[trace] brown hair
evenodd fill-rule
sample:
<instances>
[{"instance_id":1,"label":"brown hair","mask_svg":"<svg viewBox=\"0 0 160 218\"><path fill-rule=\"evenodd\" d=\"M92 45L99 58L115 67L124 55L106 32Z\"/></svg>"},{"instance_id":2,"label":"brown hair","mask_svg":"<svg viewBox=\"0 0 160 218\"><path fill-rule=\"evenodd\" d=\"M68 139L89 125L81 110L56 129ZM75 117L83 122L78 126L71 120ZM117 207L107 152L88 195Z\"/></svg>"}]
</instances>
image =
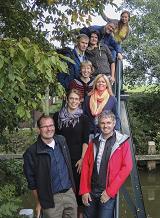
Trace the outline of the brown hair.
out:
<instances>
[{"instance_id":1,"label":"brown hair","mask_svg":"<svg viewBox=\"0 0 160 218\"><path fill-rule=\"evenodd\" d=\"M120 16L121 18L122 16L122 15L126 13L127 14L129 19L127 20L130 21L130 12L126 10L122 12ZM121 20L121 19L120 18L120 20Z\"/></svg>"},{"instance_id":2,"label":"brown hair","mask_svg":"<svg viewBox=\"0 0 160 218\"><path fill-rule=\"evenodd\" d=\"M124 25L121 19L120 17L120 19L118 23L118 33L119 33L123 26ZM127 21L130 21L130 12L125 10L125 11L122 12L120 16L121 17L122 17L122 15L126 13L128 16L129 20ZM129 24L126 26L128 27L127 30L127 35L129 31Z\"/></svg>"},{"instance_id":3,"label":"brown hair","mask_svg":"<svg viewBox=\"0 0 160 218\"><path fill-rule=\"evenodd\" d=\"M52 117L49 115L42 114L37 121L37 127L40 128L41 128L41 120L44 119L52 119L53 120L53 124L54 122L53 117Z\"/></svg>"},{"instance_id":4,"label":"brown hair","mask_svg":"<svg viewBox=\"0 0 160 218\"><path fill-rule=\"evenodd\" d=\"M73 93L78 95L80 100L81 100L81 95L79 91L80 90L74 89L72 89L68 91L66 97L68 101L69 96Z\"/></svg>"},{"instance_id":5,"label":"brown hair","mask_svg":"<svg viewBox=\"0 0 160 218\"><path fill-rule=\"evenodd\" d=\"M107 87L107 88L109 95L113 96L113 94L110 82L108 77L104 74L98 74L95 78L94 80L93 87L90 93L89 92L89 96L93 94L92 93L95 91L97 83L97 82L101 77L105 80Z\"/></svg>"}]
</instances>

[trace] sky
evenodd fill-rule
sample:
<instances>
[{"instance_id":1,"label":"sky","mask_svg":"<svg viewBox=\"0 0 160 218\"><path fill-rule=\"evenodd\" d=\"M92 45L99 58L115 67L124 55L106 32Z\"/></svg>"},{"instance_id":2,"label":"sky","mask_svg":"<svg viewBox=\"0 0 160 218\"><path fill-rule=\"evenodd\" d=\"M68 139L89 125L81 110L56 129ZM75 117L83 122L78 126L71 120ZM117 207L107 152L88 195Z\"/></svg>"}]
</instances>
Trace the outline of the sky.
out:
<instances>
[{"instance_id":1,"label":"sky","mask_svg":"<svg viewBox=\"0 0 160 218\"><path fill-rule=\"evenodd\" d=\"M119 12L121 11L117 12L115 7L113 7L110 5L109 5L105 7L105 12L108 16L108 17L112 18L119 19L121 12ZM106 23L101 16L95 16L97 17L92 17L92 24L105 25ZM119 6L123 1L121 0L116 0L113 2Z\"/></svg>"}]
</instances>

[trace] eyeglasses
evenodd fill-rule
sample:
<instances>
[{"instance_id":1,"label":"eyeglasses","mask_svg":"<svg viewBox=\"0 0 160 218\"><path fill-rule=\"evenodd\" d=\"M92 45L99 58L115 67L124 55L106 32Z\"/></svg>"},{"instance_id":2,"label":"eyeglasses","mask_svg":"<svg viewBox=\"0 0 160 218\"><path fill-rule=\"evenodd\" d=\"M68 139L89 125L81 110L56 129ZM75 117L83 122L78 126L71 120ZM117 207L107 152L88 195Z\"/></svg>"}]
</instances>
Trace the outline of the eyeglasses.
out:
<instances>
[{"instance_id":1,"label":"eyeglasses","mask_svg":"<svg viewBox=\"0 0 160 218\"><path fill-rule=\"evenodd\" d=\"M53 128L54 126L54 124L49 125L47 126L48 125L44 126L40 126L39 128Z\"/></svg>"},{"instance_id":2,"label":"eyeglasses","mask_svg":"<svg viewBox=\"0 0 160 218\"><path fill-rule=\"evenodd\" d=\"M80 100L79 97L75 98L73 97L69 97L69 100L73 101L74 100L79 101Z\"/></svg>"}]
</instances>

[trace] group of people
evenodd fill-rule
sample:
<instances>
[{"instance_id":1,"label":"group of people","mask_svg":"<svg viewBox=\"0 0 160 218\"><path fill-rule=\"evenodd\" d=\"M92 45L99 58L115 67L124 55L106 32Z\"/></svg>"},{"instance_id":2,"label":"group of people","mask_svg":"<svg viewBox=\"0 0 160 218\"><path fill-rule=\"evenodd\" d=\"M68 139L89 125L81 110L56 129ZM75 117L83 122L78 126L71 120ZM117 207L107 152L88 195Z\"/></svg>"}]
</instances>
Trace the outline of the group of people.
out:
<instances>
[{"instance_id":1,"label":"group of people","mask_svg":"<svg viewBox=\"0 0 160 218\"><path fill-rule=\"evenodd\" d=\"M114 83L115 79L115 62L117 58L121 60L123 59L121 43L127 38L131 31L129 24L130 17L130 13L127 11L123 11L120 20L110 19L103 14L103 16L107 23L105 26L100 26L96 25L82 28L79 35L78 35L76 44L74 48L71 52L67 51L65 55L69 57L74 60L74 64L68 61L69 74L63 73L58 73L58 79L61 84L68 91L70 83L73 79L79 79L80 75L80 67L81 63L87 60L91 62L94 68L91 77L93 78L100 73L110 76L111 83Z\"/></svg>"},{"instance_id":2,"label":"group of people","mask_svg":"<svg viewBox=\"0 0 160 218\"><path fill-rule=\"evenodd\" d=\"M130 147L127 140L128 136L120 133L120 119L117 110L117 106L116 99L113 94L111 84L115 78L114 73L115 69L114 58L111 51L105 43L111 40L116 44L115 50L121 59L121 46L108 31L112 32L117 28L115 23L110 22L104 27L97 27L92 32L85 27L82 31L90 31L90 39L86 34L82 33L79 35L76 47L73 50L74 64L68 62L69 74L59 73L58 79L65 88L67 92L66 101L61 109L52 116L43 115L38 119L37 124L39 135L37 141L27 149L24 155L24 172L27 179L29 189L32 190L36 203L36 213L38 218L43 214L43 218L58 218L63 217L78 218L105 218L103 217L113 218L115 205L116 196L121 186L129 175L132 168L132 161ZM121 34L125 32L128 34L125 27L124 30L118 30ZM129 18L129 13L125 12L121 16L127 13ZM98 43L103 40L104 44ZM112 38L107 41L107 37ZM107 78L110 74L111 79Z\"/></svg>"}]
</instances>

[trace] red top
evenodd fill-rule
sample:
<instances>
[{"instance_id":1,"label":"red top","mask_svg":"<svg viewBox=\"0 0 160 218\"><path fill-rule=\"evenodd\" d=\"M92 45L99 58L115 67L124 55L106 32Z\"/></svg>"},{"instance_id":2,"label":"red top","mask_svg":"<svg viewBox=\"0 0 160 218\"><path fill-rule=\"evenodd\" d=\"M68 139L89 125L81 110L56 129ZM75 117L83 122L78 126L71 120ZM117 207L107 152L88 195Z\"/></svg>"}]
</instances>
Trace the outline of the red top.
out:
<instances>
[{"instance_id":1,"label":"red top","mask_svg":"<svg viewBox=\"0 0 160 218\"><path fill-rule=\"evenodd\" d=\"M109 196L113 198L118 192L120 188L125 181L126 179L129 175L132 169L132 160L130 148L128 141L126 141L121 144L112 152L108 163L108 167L106 179L106 191ZM83 160L81 175L80 185L80 189L79 194L82 195L86 193L90 193L91 191L91 180L94 163L94 145L91 141L90 143L87 150Z\"/></svg>"}]
</instances>

